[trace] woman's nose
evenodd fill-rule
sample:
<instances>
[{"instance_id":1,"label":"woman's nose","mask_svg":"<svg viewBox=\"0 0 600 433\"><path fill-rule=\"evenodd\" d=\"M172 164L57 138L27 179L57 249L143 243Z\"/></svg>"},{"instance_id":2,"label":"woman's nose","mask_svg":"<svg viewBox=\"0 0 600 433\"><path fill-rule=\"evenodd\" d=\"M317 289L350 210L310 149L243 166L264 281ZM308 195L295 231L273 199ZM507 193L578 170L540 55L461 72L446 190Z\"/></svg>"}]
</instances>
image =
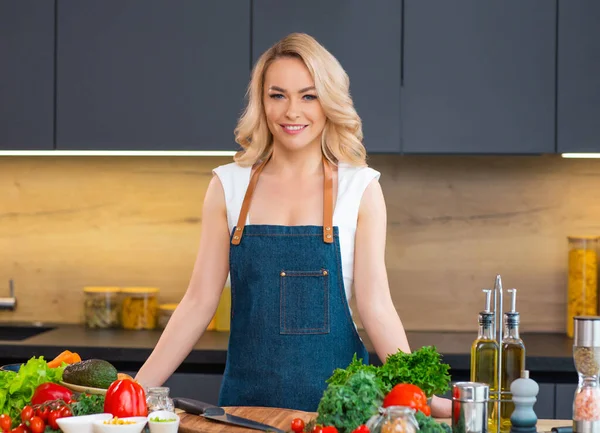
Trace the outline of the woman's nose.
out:
<instances>
[{"instance_id":1,"label":"woman's nose","mask_svg":"<svg viewBox=\"0 0 600 433\"><path fill-rule=\"evenodd\" d=\"M299 116L299 109L298 105L294 100L290 100L289 104L288 105L286 113L286 117L290 119L297 119Z\"/></svg>"}]
</instances>

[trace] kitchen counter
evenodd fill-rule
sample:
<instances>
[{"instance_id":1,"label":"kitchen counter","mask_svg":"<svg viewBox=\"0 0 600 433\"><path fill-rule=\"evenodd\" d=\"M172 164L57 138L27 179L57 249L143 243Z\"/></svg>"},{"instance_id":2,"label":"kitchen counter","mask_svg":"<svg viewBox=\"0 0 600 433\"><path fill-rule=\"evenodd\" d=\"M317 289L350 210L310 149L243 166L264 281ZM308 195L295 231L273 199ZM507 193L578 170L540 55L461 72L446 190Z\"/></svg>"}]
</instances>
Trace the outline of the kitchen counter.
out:
<instances>
[{"instance_id":1,"label":"kitchen counter","mask_svg":"<svg viewBox=\"0 0 600 433\"><path fill-rule=\"evenodd\" d=\"M78 352L83 358L99 358L106 359L122 369L135 370L147 359L160 336L161 331L89 330L79 325L58 325L53 329L20 341L12 341L0 340L0 363L24 362L34 355L50 359L65 349ZM522 335L527 351L527 368L535 379L539 381L575 383L577 378L572 359L572 340L563 334L536 333ZM470 369L470 347L476 333L458 332L406 332L412 349L427 345L434 345L443 356L443 360L451 366L453 378L457 375L462 376ZM199 340L190 354L179 368L178 372L222 373L226 359L228 339L228 333L210 331L204 334ZM371 363L381 364L365 332L361 331L361 336L371 355Z\"/></svg>"}]
</instances>

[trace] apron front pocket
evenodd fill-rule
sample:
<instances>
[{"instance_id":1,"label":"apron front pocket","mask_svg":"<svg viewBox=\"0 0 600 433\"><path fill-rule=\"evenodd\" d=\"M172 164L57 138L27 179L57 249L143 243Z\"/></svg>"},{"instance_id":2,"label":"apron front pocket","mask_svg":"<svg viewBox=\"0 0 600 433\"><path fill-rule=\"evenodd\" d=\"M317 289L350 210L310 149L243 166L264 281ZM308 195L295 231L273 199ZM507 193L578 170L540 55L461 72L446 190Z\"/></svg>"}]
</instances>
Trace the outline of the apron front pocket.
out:
<instances>
[{"instance_id":1,"label":"apron front pocket","mask_svg":"<svg viewBox=\"0 0 600 433\"><path fill-rule=\"evenodd\" d=\"M292 271L284 270L280 272L280 334L326 334L330 332L329 311L329 272L324 269L316 271Z\"/></svg>"}]
</instances>

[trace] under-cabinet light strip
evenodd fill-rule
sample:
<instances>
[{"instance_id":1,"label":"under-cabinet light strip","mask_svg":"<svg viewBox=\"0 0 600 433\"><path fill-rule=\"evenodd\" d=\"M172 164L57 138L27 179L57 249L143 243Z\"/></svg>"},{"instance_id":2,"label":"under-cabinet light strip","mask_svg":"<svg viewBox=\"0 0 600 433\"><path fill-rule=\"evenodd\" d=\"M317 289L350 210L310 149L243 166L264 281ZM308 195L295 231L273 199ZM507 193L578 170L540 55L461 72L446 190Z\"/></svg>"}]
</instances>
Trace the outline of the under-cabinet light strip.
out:
<instances>
[{"instance_id":1,"label":"under-cabinet light strip","mask_svg":"<svg viewBox=\"0 0 600 433\"><path fill-rule=\"evenodd\" d=\"M231 156L235 155L236 151L198 151L188 150L157 151L102 150L0 150L0 157L3 156Z\"/></svg>"},{"instance_id":2,"label":"under-cabinet light strip","mask_svg":"<svg viewBox=\"0 0 600 433\"><path fill-rule=\"evenodd\" d=\"M564 158L600 158L600 153L563 153L562 156Z\"/></svg>"}]
</instances>

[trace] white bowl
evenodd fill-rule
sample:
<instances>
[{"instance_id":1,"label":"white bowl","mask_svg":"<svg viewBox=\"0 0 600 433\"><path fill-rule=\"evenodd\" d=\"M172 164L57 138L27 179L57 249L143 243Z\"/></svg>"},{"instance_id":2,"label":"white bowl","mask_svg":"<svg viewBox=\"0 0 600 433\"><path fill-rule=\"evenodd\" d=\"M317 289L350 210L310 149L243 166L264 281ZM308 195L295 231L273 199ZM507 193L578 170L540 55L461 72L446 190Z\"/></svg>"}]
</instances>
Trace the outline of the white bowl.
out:
<instances>
[{"instance_id":1,"label":"white bowl","mask_svg":"<svg viewBox=\"0 0 600 433\"><path fill-rule=\"evenodd\" d=\"M131 421L135 423L131 424L104 424L104 421L93 421L93 433L140 433L144 428L147 422L147 417L127 417L125 418L120 418L121 420L126 421Z\"/></svg>"},{"instance_id":2,"label":"white bowl","mask_svg":"<svg viewBox=\"0 0 600 433\"><path fill-rule=\"evenodd\" d=\"M148 422L150 433L177 433L180 421L180 417L173 412L164 410L154 411L148 415ZM160 419L173 420L171 421L159 422L151 421L151 419L157 417Z\"/></svg>"},{"instance_id":3,"label":"white bowl","mask_svg":"<svg viewBox=\"0 0 600 433\"><path fill-rule=\"evenodd\" d=\"M98 414L78 416L74 416L62 418L58 418L56 421L60 428L65 433L93 433L93 428L92 426L94 421L101 421L111 419L113 416L109 413L101 413L103 414Z\"/></svg>"}]
</instances>

